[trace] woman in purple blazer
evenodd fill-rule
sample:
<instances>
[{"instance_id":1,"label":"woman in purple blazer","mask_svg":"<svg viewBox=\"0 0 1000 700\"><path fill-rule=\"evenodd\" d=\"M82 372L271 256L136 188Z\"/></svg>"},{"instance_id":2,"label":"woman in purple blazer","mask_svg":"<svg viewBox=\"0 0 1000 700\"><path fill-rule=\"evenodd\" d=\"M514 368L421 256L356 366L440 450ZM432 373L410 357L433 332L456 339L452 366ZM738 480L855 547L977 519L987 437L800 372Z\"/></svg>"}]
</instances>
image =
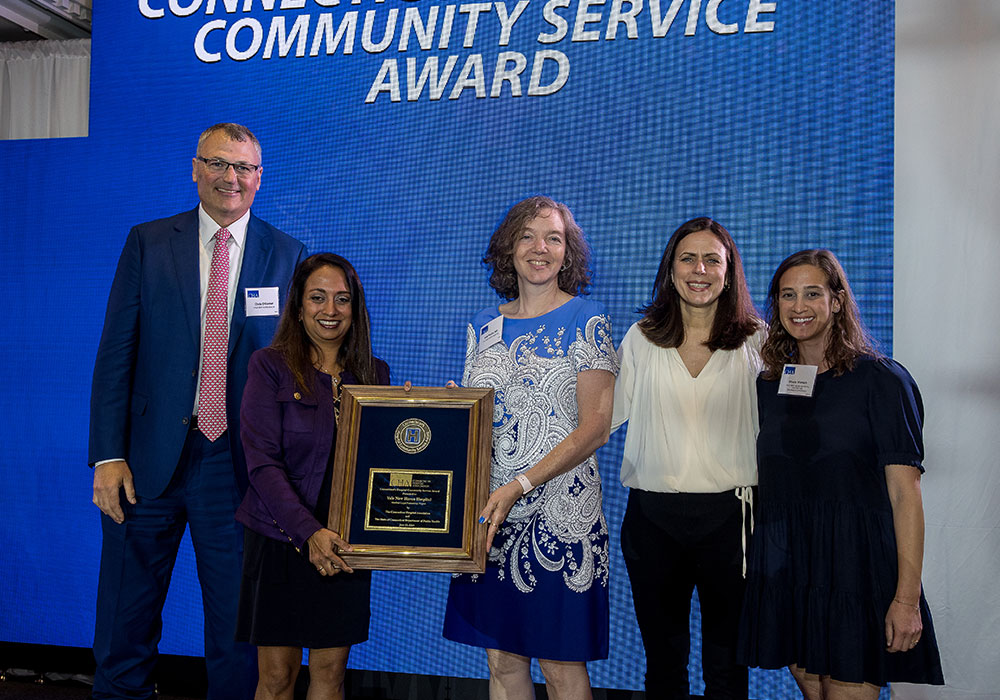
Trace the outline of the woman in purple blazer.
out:
<instances>
[{"instance_id":1,"label":"woman in purple blazer","mask_svg":"<svg viewBox=\"0 0 1000 700\"><path fill-rule=\"evenodd\" d=\"M291 700L304 648L309 648L310 697L341 698L350 646L367 640L370 614L370 571L353 571L335 552L349 546L339 535L323 526L329 506L341 388L343 384L389 384L388 365L372 356L369 321L362 286L352 265L340 256L324 252L307 258L296 268L273 344L252 354L241 412L241 436L246 454L250 487L235 517L246 526L244 562L236 639L258 645L259 677L256 700Z\"/></svg>"}]
</instances>

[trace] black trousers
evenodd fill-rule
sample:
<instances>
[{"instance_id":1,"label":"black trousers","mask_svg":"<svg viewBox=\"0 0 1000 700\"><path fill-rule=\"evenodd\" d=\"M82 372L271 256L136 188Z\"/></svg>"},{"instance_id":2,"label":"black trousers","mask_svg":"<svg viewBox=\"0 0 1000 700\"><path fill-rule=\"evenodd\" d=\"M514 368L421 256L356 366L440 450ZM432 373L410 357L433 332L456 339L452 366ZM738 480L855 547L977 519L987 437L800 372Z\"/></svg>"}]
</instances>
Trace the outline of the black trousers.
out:
<instances>
[{"instance_id":1,"label":"black trousers","mask_svg":"<svg viewBox=\"0 0 1000 700\"><path fill-rule=\"evenodd\" d=\"M702 661L706 700L745 700L748 696L748 669L735 663L735 651L745 584L742 574L743 551L741 542L743 519L742 504L733 491L722 493L660 493L631 489L621 531L621 544L630 580L636 615L645 650L647 666L645 682L646 697L667 700L687 700L689 696L690 609L693 590L697 587L702 617Z\"/></svg>"}]
</instances>

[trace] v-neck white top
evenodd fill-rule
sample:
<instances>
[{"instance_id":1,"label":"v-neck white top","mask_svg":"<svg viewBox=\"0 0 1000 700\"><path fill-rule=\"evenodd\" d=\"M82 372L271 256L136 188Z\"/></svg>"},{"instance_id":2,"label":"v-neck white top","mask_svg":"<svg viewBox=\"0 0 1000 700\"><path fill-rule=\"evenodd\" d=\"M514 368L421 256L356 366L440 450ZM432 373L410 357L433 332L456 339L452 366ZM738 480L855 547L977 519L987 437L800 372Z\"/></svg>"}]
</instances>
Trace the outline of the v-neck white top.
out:
<instances>
[{"instance_id":1,"label":"v-neck white top","mask_svg":"<svg viewBox=\"0 0 1000 700\"><path fill-rule=\"evenodd\" d=\"M755 380L762 369L760 349L766 336L764 328L748 338L740 348L733 350L715 350L697 377L692 377L676 348L662 348L648 341L637 324L633 324L624 338L618 351L622 366L615 386L613 430L628 422L620 481L628 487L658 492L716 493L757 484L756 439L759 427Z\"/></svg>"}]
</instances>

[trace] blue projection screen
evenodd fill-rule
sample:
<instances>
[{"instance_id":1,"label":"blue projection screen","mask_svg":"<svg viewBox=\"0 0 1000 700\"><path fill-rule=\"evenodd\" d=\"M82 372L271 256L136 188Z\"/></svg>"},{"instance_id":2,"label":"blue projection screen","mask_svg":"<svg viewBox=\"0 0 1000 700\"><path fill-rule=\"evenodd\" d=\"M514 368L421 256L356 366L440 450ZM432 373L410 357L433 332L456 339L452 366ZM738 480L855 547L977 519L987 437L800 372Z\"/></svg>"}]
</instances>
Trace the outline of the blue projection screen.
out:
<instances>
[{"instance_id":1,"label":"blue projection screen","mask_svg":"<svg viewBox=\"0 0 1000 700\"><path fill-rule=\"evenodd\" d=\"M86 456L90 375L114 267L130 225L195 207L197 200L189 169L199 131L221 120L247 124L263 143L264 173L254 213L305 242L312 253L332 249L354 262L367 289L376 353L389 362L396 382L437 385L460 377L466 324L477 309L496 301L479 262L489 236L511 203L531 194L545 193L570 205L595 251L593 296L607 305L619 341L649 295L666 238L685 219L709 214L729 228L740 246L758 304L776 263L803 247L829 247L844 261L870 329L891 351L893 3L793 0L513 0L448 5L430 0L142 0L95 6L89 138L0 143L3 291L9 306L0 340L7 372L2 398L4 448L0 564L0 640L85 647L91 645L101 531ZM355 668L456 676L485 676L485 654L440 638L448 575L377 573L371 640L351 653ZM611 538L612 656L589 666L595 687L640 688L645 665L617 537L627 493L618 480L621 433L599 452ZM200 598L190 548L184 544L167 601L162 652L201 655ZM791 684L786 673L753 673L752 695L778 698ZM693 692L700 692L699 641L694 639Z\"/></svg>"}]
</instances>

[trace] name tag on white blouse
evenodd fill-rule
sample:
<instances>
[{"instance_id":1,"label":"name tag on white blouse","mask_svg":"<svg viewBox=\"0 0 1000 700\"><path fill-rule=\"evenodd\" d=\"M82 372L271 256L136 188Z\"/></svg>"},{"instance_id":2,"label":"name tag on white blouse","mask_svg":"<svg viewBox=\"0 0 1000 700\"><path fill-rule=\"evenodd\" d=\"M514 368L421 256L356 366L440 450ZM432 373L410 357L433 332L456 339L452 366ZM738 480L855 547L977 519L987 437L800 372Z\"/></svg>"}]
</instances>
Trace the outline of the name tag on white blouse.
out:
<instances>
[{"instance_id":1,"label":"name tag on white blouse","mask_svg":"<svg viewBox=\"0 0 1000 700\"><path fill-rule=\"evenodd\" d=\"M503 317L502 315L495 318L488 323L481 327L480 332L478 348L480 352L497 343L502 341Z\"/></svg>"},{"instance_id":2,"label":"name tag on white blouse","mask_svg":"<svg viewBox=\"0 0 1000 700\"><path fill-rule=\"evenodd\" d=\"M246 314L247 317L259 316L279 316L279 287L245 288Z\"/></svg>"},{"instance_id":3,"label":"name tag on white blouse","mask_svg":"<svg viewBox=\"0 0 1000 700\"><path fill-rule=\"evenodd\" d=\"M778 395L811 397L813 393L818 367L814 365L807 365L785 364L782 373L778 390Z\"/></svg>"}]
</instances>

